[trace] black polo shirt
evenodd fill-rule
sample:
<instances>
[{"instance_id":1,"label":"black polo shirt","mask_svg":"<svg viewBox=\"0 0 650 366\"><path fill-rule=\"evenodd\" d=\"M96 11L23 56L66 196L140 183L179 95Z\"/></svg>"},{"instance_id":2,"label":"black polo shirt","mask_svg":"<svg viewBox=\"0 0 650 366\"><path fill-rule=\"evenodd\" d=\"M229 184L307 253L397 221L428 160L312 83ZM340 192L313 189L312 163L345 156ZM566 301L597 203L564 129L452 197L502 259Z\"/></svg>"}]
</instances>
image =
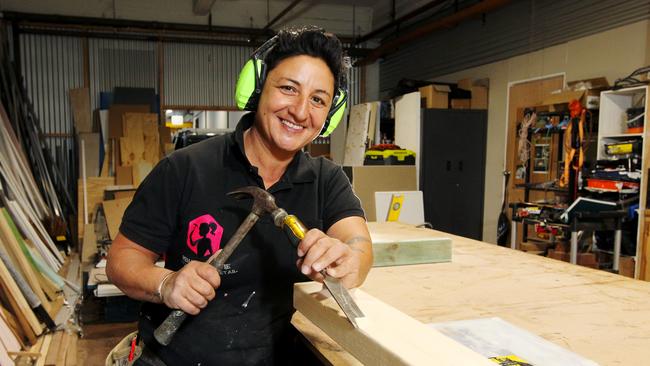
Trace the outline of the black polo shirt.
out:
<instances>
[{"instance_id":1,"label":"black polo shirt","mask_svg":"<svg viewBox=\"0 0 650 366\"><path fill-rule=\"evenodd\" d=\"M293 283L308 280L296 267L297 253L282 231L274 226L270 217L265 214L254 226L225 265L221 275L221 285L214 300L195 317L189 316L168 347L162 347L152 337L153 330L170 312L165 305L144 303L139 327L142 338L168 365L237 365L280 364L285 362L286 336L293 311L292 300ZM263 181L244 154L243 132L253 124L254 114L250 113L242 117L234 133L211 138L177 151L161 161L140 185L133 200L124 215L120 230L126 237L148 249L166 255L166 267L175 271L191 260L205 260L215 251L224 246L250 211L252 200L236 200L225 195L232 190L252 185L264 188ZM324 231L343 218L364 215L359 202L341 168L327 159L311 157L300 151L295 156L282 178L267 190L275 196L278 206L297 216L310 228L318 228Z\"/></svg>"}]
</instances>

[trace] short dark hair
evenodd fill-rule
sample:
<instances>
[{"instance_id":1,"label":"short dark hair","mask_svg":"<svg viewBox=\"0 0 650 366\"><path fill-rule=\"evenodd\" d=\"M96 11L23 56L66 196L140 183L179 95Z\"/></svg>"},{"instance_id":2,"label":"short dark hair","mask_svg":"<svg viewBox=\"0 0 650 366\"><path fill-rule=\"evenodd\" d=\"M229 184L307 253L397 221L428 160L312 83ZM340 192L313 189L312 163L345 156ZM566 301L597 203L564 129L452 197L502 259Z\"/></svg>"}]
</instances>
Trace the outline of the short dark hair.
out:
<instances>
[{"instance_id":1,"label":"short dark hair","mask_svg":"<svg viewBox=\"0 0 650 366\"><path fill-rule=\"evenodd\" d=\"M350 63L348 58L345 54L340 40L334 35L326 32L321 28L313 26L301 26L299 27L286 27L279 31L277 35L278 39L276 44L268 53L265 57L265 63L267 67L267 74L283 60L290 57L302 55L306 55L321 59L327 64L334 77L335 83L333 87L347 89L347 72L350 67Z\"/></svg>"}]
</instances>

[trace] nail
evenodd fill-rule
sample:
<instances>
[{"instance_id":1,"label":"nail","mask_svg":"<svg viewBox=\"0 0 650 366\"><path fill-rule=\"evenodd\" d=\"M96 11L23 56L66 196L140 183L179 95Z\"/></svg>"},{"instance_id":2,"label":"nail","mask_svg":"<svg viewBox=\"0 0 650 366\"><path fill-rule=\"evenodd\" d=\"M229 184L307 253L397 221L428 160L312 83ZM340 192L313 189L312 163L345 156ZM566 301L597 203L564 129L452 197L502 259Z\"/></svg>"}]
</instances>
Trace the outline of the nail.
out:
<instances>
[{"instance_id":1,"label":"nail","mask_svg":"<svg viewBox=\"0 0 650 366\"><path fill-rule=\"evenodd\" d=\"M304 256L304 252L300 249L299 250L298 248L297 253L299 257L303 257Z\"/></svg>"},{"instance_id":2,"label":"nail","mask_svg":"<svg viewBox=\"0 0 650 366\"><path fill-rule=\"evenodd\" d=\"M320 264L315 264L311 267L313 267L314 271L319 272L322 270L322 265Z\"/></svg>"},{"instance_id":3,"label":"nail","mask_svg":"<svg viewBox=\"0 0 650 366\"><path fill-rule=\"evenodd\" d=\"M308 275L310 271L309 272L309 267L307 266L302 266L301 270L303 274Z\"/></svg>"}]
</instances>

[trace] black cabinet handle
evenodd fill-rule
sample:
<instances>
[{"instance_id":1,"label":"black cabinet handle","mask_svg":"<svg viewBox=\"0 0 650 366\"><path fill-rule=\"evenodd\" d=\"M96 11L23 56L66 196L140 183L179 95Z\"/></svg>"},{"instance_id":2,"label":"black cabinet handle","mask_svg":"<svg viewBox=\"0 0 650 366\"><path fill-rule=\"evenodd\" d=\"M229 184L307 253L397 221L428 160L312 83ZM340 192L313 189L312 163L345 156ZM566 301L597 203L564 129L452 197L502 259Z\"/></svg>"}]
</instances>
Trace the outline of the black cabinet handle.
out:
<instances>
[{"instance_id":1,"label":"black cabinet handle","mask_svg":"<svg viewBox=\"0 0 650 366\"><path fill-rule=\"evenodd\" d=\"M449 171L451 170L451 161L448 160L446 163L446 170Z\"/></svg>"},{"instance_id":2,"label":"black cabinet handle","mask_svg":"<svg viewBox=\"0 0 650 366\"><path fill-rule=\"evenodd\" d=\"M462 173L463 169L463 161L459 161L458 166L459 171L461 171Z\"/></svg>"}]
</instances>

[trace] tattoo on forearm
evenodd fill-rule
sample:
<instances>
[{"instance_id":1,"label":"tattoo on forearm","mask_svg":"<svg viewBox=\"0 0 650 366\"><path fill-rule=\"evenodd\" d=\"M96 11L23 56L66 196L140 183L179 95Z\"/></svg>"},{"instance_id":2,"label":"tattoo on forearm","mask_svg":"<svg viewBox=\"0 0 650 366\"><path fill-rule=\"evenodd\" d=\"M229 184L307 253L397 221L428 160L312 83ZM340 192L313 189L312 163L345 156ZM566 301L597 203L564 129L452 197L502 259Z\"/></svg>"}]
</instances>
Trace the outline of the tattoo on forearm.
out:
<instances>
[{"instance_id":1,"label":"tattoo on forearm","mask_svg":"<svg viewBox=\"0 0 650 366\"><path fill-rule=\"evenodd\" d=\"M357 243L364 242L371 242L371 239L368 238L363 236L356 236L346 241L345 243L351 246L351 249L357 251L361 253L366 253L363 249L352 246Z\"/></svg>"},{"instance_id":2,"label":"tattoo on forearm","mask_svg":"<svg viewBox=\"0 0 650 366\"><path fill-rule=\"evenodd\" d=\"M350 239L345 242L346 244L351 245L360 242L370 242L372 241L368 238L363 236L356 236Z\"/></svg>"}]
</instances>

